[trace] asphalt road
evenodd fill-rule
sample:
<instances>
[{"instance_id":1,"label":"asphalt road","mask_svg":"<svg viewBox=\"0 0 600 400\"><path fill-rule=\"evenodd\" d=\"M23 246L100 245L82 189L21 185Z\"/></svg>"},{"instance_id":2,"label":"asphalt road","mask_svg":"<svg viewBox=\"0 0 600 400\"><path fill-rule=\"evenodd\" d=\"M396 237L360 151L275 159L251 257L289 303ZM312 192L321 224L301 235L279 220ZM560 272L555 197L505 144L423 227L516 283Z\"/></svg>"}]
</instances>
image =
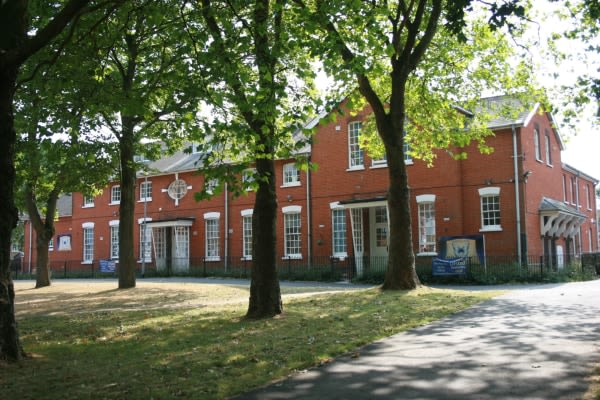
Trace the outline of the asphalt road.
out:
<instances>
[{"instance_id":1,"label":"asphalt road","mask_svg":"<svg viewBox=\"0 0 600 400\"><path fill-rule=\"evenodd\" d=\"M485 302L432 324L384 339L359 349L359 357L344 356L324 366L299 373L285 380L240 396L236 399L448 399L579 399L587 389L585 379L595 362L600 361L600 280L590 282L519 287L507 294Z\"/></svg>"}]
</instances>

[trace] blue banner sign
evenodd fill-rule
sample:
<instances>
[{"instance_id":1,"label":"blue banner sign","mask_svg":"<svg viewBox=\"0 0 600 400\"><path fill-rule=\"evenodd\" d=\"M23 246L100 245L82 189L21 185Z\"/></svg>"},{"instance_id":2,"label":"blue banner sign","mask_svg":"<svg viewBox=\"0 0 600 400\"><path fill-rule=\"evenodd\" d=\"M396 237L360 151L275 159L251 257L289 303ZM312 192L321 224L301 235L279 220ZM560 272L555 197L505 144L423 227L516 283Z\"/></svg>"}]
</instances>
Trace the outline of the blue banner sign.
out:
<instances>
[{"instance_id":1,"label":"blue banner sign","mask_svg":"<svg viewBox=\"0 0 600 400\"><path fill-rule=\"evenodd\" d=\"M432 262L432 275L435 276L466 275L466 259L464 258L442 259L438 258L434 258Z\"/></svg>"},{"instance_id":2,"label":"blue banner sign","mask_svg":"<svg viewBox=\"0 0 600 400\"><path fill-rule=\"evenodd\" d=\"M106 259L108 260L101 260L99 261L100 267L100 272L115 272L115 261L110 259Z\"/></svg>"}]
</instances>

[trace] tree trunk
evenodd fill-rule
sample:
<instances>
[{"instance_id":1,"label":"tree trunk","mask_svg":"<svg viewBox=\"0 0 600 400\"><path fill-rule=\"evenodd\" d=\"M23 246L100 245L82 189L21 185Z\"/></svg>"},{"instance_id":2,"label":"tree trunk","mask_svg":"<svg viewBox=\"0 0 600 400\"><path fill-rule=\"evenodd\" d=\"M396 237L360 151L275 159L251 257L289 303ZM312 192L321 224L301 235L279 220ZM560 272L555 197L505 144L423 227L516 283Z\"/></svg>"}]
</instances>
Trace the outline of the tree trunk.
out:
<instances>
[{"instance_id":1,"label":"tree trunk","mask_svg":"<svg viewBox=\"0 0 600 400\"><path fill-rule=\"evenodd\" d=\"M246 317L251 319L266 318L281 314L283 310L279 283L276 266L276 233L277 201L275 187L275 171L273 159L262 159L256 161L259 187L256 196L253 214L253 238L253 264L251 278L249 306Z\"/></svg>"},{"instance_id":2,"label":"tree trunk","mask_svg":"<svg viewBox=\"0 0 600 400\"><path fill-rule=\"evenodd\" d=\"M413 248L410 202L410 192L406 166L404 161L403 138L404 123L402 118L392 118L391 123L385 124L386 150L388 163L389 185L387 199L388 203L390 232L389 237L389 244L388 265L382 289L387 290L411 290L421 285L416 272Z\"/></svg>"},{"instance_id":3,"label":"tree trunk","mask_svg":"<svg viewBox=\"0 0 600 400\"><path fill-rule=\"evenodd\" d=\"M18 215L13 196L15 179L14 158L16 135L14 128L14 118L12 104L18 67L13 65L2 65L0 60L0 143L3 143L0 147L0 359L15 361L22 359L24 354L19 338L15 316L14 301L14 287L11 276L10 265L11 234L18 221Z\"/></svg>"},{"instance_id":4,"label":"tree trunk","mask_svg":"<svg viewBox=\"0 0 600 400\"><path fill-rule=\"evenodd\" d=\"M134 218L135 196L136 172L135 165L133 160L134 154L134 123L132 117L123 117L122 122L123 126L120 141L120 159L121 179L120 183L121 195L121 199L119 209L119 264L118 268L119 284L119 289L131 288L136 286L136 261L134 255Z\"/></svg>"},{"instance_id":5,"label":"tree trunk","mask_svg":"<svg viewBox=\"0 0 600 400\"><path fill-rule=\"evenodd\" d=\"M33 187L27 182L25 189L25 200L31 223L36 233L36 288L50 286L50 274L48 262L48 249L49 243L53 236L55 231L54 226L54 220L59 192L56 188L51 191L46 202L46 212L45 219L43 222L39 212ZM35 162L31 162L30 165L31 170L38 170L40 165Z\"/></svg>"},{"instance_id":6,"label":"tree trunk","mask_svg":"<svg viewBox=\"0 0 600 400\"><path fill-rule=\"evenodd\" d=\"M50 278L50 271L48 263L49 256L48 253L48 249L49 241L44 238L40 235L36 233L36 261L35 259L36 267L36 288L38 288L50 286L51 283Z\"/></svg>"}]
</instances>

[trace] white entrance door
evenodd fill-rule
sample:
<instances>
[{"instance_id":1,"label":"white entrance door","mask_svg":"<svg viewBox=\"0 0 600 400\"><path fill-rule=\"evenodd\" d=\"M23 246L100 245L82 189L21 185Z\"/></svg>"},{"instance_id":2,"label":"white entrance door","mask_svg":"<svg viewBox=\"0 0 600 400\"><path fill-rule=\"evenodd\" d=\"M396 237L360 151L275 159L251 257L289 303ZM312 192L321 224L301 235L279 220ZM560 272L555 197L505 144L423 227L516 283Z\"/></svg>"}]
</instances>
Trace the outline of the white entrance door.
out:
<instances>
[{"instance_id":1,"label":"white entrance door","mask_svg":"<svg viewBox=\"0 0 600 400\"><path fill-rule=\"evenodd\" d=\"M560 245L558 245L557 247L556 245L557 264L558 269L563 269L564 267L564 254L563 247Z\"/></svg>"},{"instance_id":2,"label":"white entrance door","mask_svg":"<svg viewBox=\"0 0 600 400\"><path fill-rule=\"evenodd\" d=\"M376 266L378 269L383 268L387 265L388 247L388 239L389 231L387 213L387 209L385 206L371 207L369 211L370 229L370 245L371 267Z\"/></svg>"}]
</instances>

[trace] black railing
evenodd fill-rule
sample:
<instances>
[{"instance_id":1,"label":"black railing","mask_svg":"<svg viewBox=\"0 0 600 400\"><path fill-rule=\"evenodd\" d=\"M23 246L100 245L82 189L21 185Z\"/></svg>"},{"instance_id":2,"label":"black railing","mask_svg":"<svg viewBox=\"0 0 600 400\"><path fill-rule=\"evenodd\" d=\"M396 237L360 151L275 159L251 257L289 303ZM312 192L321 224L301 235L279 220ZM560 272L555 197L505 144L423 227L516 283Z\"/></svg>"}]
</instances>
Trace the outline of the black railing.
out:
<instances>
[{"instance_id":1,"label":"black railing","mask_svg":"<svg viewBox=\"0 0 600 400\"><path fill-rule=\"evenodd\" d=\"M454 275L436 275L432 267L433 257L417 257L415 264L417 273L422 283L452 283L489 284L513 282L549 282L593 278L600 274L600 253L592 253L579 256L568 256L550 257L530 256L520 264L514 256L486 256L482 263L478 258L465 259L463 273ZM279 278L285 280L328 281L346 281L365 282L377 284L383 282L387 266L387 257L342 257L311 257L311 260L288 257L278 258L277 267ZM251 278L252 260L239 257L201 258L173 259L169 262L146 262L142 273L142 265L139 261L136 265L138 277L164 277L175 276ZM106 260L95 260L90 263L83 263L79 260L52 261L49 265L53 279L76 278L97 278L116 277L119 264ZM35 277L35 271L30 272L21 270L12 272L15 279L31 279Z\"/></svg>"}]
</instances>

